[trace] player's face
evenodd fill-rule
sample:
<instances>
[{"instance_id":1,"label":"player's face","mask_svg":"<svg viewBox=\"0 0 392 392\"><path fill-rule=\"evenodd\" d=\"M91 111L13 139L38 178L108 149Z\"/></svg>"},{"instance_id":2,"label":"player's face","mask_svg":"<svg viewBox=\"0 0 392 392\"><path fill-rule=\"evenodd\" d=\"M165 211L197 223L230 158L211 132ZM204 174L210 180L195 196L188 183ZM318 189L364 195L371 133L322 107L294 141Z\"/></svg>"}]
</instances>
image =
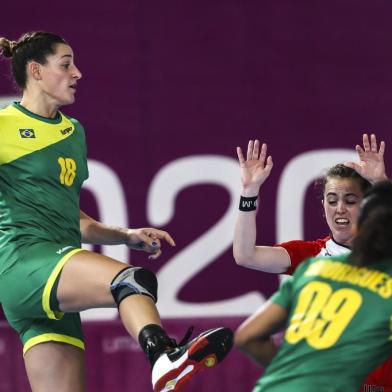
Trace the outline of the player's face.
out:
<instances>
[{"instance_id":1,"label":"player's face","mask_svg":"<svg viewBox=\"0 0 392 392\"><path fill-rule=\"evenodd\" d=\"M335 241L343 245L351 246L353 238L355 234L355 225L357 221L359 213L359 205L363 197L363 193L357 180L338 177L330 177L325 185L324 198L323 202L326 220Z\"/></svg>"},{"instance_id":2,"label":"player's face","mask_svg":"<svg viewBox=\"0 0 392 392\"><path fill-rule=\"evenodd\" d=\"M47 56L47 60L46 64L42 65L40 70L41 74L40 84L41 90L45 100L58 106L74 103L77 84L77 81L83 76L74 63L74 56L71 47L65 44L57 44L55 47L56 50L54 54Z\"/></svg>"}]
</instances>

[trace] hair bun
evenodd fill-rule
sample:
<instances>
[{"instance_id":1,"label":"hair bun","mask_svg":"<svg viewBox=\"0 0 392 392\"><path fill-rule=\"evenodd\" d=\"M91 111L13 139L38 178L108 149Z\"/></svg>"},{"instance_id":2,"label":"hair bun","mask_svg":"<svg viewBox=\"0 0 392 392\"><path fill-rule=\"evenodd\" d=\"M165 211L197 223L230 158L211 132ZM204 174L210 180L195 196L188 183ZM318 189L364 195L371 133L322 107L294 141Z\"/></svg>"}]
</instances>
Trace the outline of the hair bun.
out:
<instances>
[{"instance_id":1,"label":"hair bun","mask_svg":"<svg viewBox=\"0 0 392 392\"><path fill-rule=\"evenodd\" d=\"M7 40L6 38L0 38L0 42L1 52L4 57L12 57L13 52L15 45L16 47L16 42Z\"/></svg>"}]
</instances>

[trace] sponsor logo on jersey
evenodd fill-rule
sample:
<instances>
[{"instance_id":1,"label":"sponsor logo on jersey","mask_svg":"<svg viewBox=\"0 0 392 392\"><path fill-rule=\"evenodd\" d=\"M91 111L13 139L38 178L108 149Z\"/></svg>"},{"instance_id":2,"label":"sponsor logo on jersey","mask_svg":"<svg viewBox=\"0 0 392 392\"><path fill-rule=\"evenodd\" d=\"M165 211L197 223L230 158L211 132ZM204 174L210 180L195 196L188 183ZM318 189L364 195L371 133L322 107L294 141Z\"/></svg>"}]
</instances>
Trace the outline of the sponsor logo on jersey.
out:
<instances>
[{"instance_id":1,"label":"sponsor logo on jersey","mask_svg":"<svg viewBox=\"0 0 392 392\"><path fill-rule=\"evenodd\" d=\"M55 252L60 255L66 251L73 248L73 246L68 246L64 247L60 249L57 251Z\"/></svg>"},{"instance_id":2,"label":"sponsor logo on jersey","mask_svg":"<svg viewBox=\"0 0 392 392\"><path fill-rule=\"evenodd\" d=\"M60 131L62 135L65 135L72 132L73 128L71 127L69 127Z\"/></svg>"},{"instance_id":3,"label":"sponsor logo on jersey","mask_svg":"<svg viewBox=\"0 0 392 392\"><path fill-rule=\"evenodd\" d=\"M35 133L33 129L19 129L19 131L21 138L36 138Z\"/></svg>"}]
</instances>

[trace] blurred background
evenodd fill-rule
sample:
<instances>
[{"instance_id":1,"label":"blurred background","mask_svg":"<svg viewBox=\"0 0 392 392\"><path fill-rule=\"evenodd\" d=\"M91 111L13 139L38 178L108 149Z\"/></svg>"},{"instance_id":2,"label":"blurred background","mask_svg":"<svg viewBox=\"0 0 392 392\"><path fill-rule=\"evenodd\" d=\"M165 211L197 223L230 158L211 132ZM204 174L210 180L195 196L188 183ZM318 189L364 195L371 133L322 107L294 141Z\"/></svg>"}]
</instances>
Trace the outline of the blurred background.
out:
<instances>
[{"instance_id":1,"label":"blurred background","mask_svg":"<svg viewBox=\"0 0 392 392\"><path fill-rule=\"evenodd\" d=\"M103 247L94 249L120 260L147 267L157 272L160 288L158 305L168 332L180 339L189 325L195 325L195 332L217 325L235 327L278 288L279 277L235 266L231 248L240 190L239 172L235 150L236 146L246 147L248 140L257 138L267 143L275 164L272 173L262 189L258 219L258 243L269 245L286 240L323 238L329 231L323 220L320 200L313 187L314 180L332 164L355 158L354 146L362 142L362 132L374 133L387 144L386 155L387 173L391 176L392 34L392 2L385 0L329 0L261 0L257 1L225 0L172 0L168 1L114 0L106 2L68 0L65 4L42 0L38 2L8 2L2 6L1 36L15 40L25 32L35 30L52 31L64 37L73 47L76 64L84 75L78 86L76 103L63 109L64 113L78 119L85 127L88 141L90 176L82 192L81 209L108 224L132 227L154 226L170 232L178 245L173 249L165 248L162 256L151 263L146 255L120 247ZM115 389L143 392L151 390L149 366L139 348L125 333L114 310L99 310L83 313L86 340L89 391L104 392ZM186 391L249 391L263 371L234 349L227 360L213 371L202 374L190 383ZM0 392L23 392L29 390L24 370L20 343L16 334L0 320ZM0 61L0 107L18 98L19 94L13 85L7 61Z\"/></svg>"}]
</instances>

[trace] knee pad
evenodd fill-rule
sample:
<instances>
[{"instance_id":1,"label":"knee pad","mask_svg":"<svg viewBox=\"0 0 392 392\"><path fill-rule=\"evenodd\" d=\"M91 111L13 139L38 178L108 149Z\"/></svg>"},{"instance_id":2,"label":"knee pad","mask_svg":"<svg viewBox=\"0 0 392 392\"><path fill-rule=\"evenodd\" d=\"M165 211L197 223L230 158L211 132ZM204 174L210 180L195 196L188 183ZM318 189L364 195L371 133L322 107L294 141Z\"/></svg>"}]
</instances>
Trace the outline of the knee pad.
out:
<instances>
[{"instance_id":1,"label":"knee pad","mask_svg":"<svg viewBox=\"0 0 392 392\"><path fill-rule=\"evenodd\" d=\"M128 296L136 294L149 296L155 302L157 302L157 279L154 273L146 269L139 267L128 267L120 272L113 280L110 286L111 292L118 307L122 300Z\"/></svg>"}]
</instances>

